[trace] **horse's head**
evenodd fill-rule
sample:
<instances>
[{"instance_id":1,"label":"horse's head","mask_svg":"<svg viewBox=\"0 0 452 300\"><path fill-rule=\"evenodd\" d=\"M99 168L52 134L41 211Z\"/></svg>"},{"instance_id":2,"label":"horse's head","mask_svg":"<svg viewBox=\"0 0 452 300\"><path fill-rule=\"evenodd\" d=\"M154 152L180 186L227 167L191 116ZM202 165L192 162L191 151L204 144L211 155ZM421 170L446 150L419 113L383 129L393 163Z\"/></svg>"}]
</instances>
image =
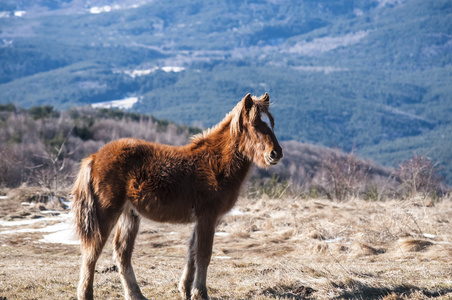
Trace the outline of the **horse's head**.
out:
<instances>
[{"instance_id":1,"label":"horse's head","mask_svg":"<svg viewBox=\"0 0 452 300\"><path fill-rule=\"evenodd\" d=\"M249 159L253 161L260 167L265 168L278 163L283 156L282 150L273 131L274 127L274 120L269 111L270 101L269 95L267 93L260 98L251 97L251 94L246 95L238 105L241 111L236 114L235 118L236 126L231 127L231 130L235 131L239 138L239 150Z\"/></svg>"}]
</instances>

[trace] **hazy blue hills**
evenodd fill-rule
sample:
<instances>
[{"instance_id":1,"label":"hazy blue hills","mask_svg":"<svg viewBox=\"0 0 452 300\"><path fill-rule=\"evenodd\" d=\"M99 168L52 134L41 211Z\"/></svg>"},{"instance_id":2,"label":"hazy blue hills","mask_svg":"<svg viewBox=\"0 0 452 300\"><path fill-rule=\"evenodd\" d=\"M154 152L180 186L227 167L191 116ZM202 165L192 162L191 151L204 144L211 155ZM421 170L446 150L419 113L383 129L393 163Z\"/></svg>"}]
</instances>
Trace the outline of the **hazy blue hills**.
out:
<instances>
[{"instance_id":1,"label":"hazy blue hills","mask_svg":"<svg viewBox=\"0 0 452 300\"><path fill-rule=\"evenodd\" d=\"M0 6L0 102L26 107L50 104L60 109L131 97L139 99L130 110L147 113L179 123L207 127L220 121L237 101L248 93L259 95L268 92L273 101L277 135L283 140L294 140L351 150L388 165L394 165L414 154L426 154L444 167L444 173L452 181L452 2L448 0L425 1L421 0L289 1L268 0L224 1L120 1L11 1L5 0Z\"/></svg>"}]
</instances>

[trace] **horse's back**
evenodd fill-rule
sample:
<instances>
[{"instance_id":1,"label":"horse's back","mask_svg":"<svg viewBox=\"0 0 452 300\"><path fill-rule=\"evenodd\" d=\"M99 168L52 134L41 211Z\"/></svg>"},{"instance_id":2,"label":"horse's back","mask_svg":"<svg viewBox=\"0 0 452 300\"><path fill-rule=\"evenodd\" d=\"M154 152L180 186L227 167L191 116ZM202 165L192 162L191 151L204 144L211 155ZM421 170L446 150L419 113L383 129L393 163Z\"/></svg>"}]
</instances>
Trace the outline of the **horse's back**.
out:
<instances>
[{"instance_id":1,"label":"horse's back","mask_svg":"<svg viewBox=\"0 0 452 300\"><path fill-rule=\"evenodd\" d=\"M93 167L92 176L94 189L99 196L99 204L111 213L121 211L126 201L130 201L135 209L148 218L158 221L179 223L192 221L192 198L195 178L194 178L193 165L187 157L179 148L135 139L120 139L106 145L93 155Z\"/></svg>"}]
</instances>

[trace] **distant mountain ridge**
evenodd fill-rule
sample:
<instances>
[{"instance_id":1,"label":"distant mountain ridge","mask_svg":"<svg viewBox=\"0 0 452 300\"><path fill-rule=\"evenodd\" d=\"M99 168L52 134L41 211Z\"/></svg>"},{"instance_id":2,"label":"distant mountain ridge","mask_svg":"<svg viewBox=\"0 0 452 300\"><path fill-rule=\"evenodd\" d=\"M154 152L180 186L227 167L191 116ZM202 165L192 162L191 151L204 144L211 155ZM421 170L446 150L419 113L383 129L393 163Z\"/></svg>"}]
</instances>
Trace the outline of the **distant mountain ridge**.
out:
<instances>
[{"instance_id":1,"label":"distant mountain ridge","mask_svg":"<svg viewBox=\"0 0 452 300\"><path fill-rule=\"evenodd\" d=\"M47 104L60 108L131 98L138 99L131 110L147 113L179 123L208 127L219 121L239 99L249 92L259 95L268 92L274 104L272 110L276 119L276 131L281 140L294 140L355 151L364 157L392 166L415 154L426 154L442 165L445 176L452 181L452 100L452 2L447 0L424 1L420 0L357 0L284 1L272 0L222 1L214 0L177 2L137 0L117 1L48 0L43 2L6 0L0 6L0 103L13 103L25 107Z\"/></svg>"}]
</instances>

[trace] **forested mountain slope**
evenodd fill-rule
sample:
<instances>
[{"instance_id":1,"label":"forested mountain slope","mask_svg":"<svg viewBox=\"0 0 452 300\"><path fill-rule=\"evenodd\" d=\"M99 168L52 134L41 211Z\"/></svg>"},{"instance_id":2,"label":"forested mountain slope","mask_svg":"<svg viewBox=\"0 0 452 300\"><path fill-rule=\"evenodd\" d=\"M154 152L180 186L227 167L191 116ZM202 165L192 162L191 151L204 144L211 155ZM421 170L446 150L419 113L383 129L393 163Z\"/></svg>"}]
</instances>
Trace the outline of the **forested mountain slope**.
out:
<instances>
[{"instance_id":1,"label":"forested mountain slope","mask_svg":"<svg viewBox=\"0 0 452 300\"><path fill-rule=\"evenodd\" d=\"M183 124L208 127L218 122L238 100L249 92L258 95L268 91L273 101L277 135L283 140L291 140L338 147L346 151L354 150L364 156L388 165L395 165L414 154L427 154L444 167L444 172L452 181L452 117L452 2L447 0L424 1L420 0L298 1L261 0L233 1L118 1L109 0L89 1L51 0L42 2L5 0L0 5L0 101L26 107L49 104L59 109L133 97L136 101L131 109Z\"/></svg>"}]
</instances>

